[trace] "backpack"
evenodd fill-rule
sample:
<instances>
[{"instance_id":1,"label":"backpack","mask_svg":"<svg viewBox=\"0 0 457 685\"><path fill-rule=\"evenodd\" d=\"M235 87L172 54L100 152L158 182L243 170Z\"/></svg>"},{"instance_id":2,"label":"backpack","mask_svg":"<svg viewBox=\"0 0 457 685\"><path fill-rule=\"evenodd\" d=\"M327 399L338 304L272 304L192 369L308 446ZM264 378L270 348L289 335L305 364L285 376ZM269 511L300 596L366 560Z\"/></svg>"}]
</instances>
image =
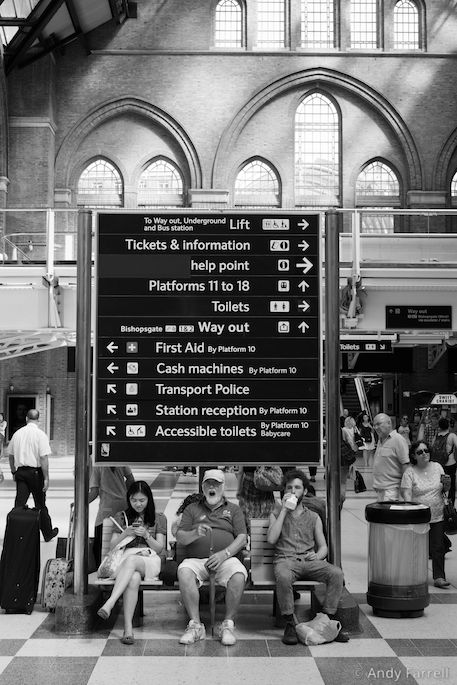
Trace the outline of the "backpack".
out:
<instances>
[{"instance_id":1,"label":"backpack","mask_svg":"<svg viewBox=\"0 0 457 685\"><path fill-rule=\"evenodd\" d=\"M448 452L447 445L447 439L449 435L449 432L444 435L437 435L435 439L431 448L431 461L435 461L443 466L447 463L449 457L452 452Z\"/></svg>"}]
</instances>

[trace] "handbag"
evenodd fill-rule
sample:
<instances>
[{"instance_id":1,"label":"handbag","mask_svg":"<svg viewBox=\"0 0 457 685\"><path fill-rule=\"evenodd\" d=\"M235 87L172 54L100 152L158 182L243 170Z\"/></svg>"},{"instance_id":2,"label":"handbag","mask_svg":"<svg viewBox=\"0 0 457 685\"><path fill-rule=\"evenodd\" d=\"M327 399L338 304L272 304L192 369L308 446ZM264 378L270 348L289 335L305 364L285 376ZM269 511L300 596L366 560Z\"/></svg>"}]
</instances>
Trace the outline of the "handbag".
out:
<instances>
[{"instance_id":1,"label":"handbag","mask_svg":"<svg viewBox=\"0 0 457 685\"><path fill-rule=\"evenodd\" d=\"M365 492L367 490L362 474L357 470L355 470L354 487L354 492L358 494L359 493Z\"/></svg>"},{"instance_id":2,"label":"handbag","mask_svg":"<svg viewBox=\"0 0 457 685\"><path fill-rule=\"evenodd\" d=\"M316 645L331 642L336 638L341 629L341 622L330 619L328 615L320 612L311 621L299 623L295 626L297 635L300 642L306 645Z\"/></svg>"},{"instance_id":3,"label":"handbag","mask_svg":"<svg viewBox=\"0 0 457 685\"><path fill-rule=\"evenodd\" d=\"M449 534L457 534L457 512L454 505L448 498L445 494L444 496L443 515L444 522L445 532Z\"/></svg>"},{"instance_id":4,"label":"handbag","mask_svg":"<svg viewBox=\"0 0 457 685\"><path fill-rule=\"evenodd\" d=\"M256 489L266 492L271 492L281 490L283 475L282 469L278 466L263 466L257 466L254 473L254 485Z\"/></svg>"},{"instance_id":5,"label":"handbag","mask_svg":"<svg viewBox=\"0 0 457 685\"><path fill-rule=\"evenodd\" d=\"M356 457L354 452L350 445L343 439L341 441L341 466L350 466L356 461Z\"/></svg>"},{"instance_id":6,"label":"handbag","mask_svg":"<svg viewBox=\"0 0 457 685\"><path fill-rule=\"evenodd\" d=\"M134 540L134 536L127 536L112 549L105 557L102 561L97 571L98 578L112 578L123 560L128 554L137 553L138 548L129 548L127 551L125 548L130 542Z\"/></svg>"}]
</instances>

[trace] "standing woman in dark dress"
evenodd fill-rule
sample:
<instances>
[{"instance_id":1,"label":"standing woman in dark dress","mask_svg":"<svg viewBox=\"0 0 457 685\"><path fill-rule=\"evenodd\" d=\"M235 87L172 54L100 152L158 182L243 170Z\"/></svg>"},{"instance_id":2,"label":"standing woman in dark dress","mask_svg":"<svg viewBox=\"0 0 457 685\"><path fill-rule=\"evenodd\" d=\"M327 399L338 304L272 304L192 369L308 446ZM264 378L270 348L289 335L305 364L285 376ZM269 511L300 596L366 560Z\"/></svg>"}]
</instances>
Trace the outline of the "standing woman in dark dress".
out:
<instances>
[{"instance_id":1,"label":"standing woman in dark dress","mask_svg":"<svg viewBox=\"0 0 457 685\"><path fill-rule=\"evenodd\" d=\"M238 482L238 488L237 495L239 505L243 512L245 518L248 534L250 531L250 518L268 518L274 507L275 502L273 492L266 492L257 489L254 484L254 477L255 467L240 466L237 474Z\"/></svg>"}]
</instances>

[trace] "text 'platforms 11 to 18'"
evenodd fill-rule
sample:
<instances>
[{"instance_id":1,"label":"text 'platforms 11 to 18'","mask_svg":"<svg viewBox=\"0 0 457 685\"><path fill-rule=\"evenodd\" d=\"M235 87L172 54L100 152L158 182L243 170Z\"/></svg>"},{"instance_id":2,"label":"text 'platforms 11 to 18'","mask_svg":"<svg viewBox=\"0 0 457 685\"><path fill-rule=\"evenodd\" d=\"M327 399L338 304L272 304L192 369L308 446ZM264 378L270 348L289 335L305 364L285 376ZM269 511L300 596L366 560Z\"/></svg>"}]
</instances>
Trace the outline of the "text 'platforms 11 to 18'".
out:
<instances>
[{"instance_id":1,"label":"text 'platforms 11 to 18'","mask_svg":"<svg viewBox=\"0 0 457 685\"><path fill-rule=\"evenodd\" d=\"M160 212L156 214L100 214L97 234L95 415L96 463L270 463L319 462L321 446L321 412L320 232L318 215L286 214Z\"/></svg>"}]
</instances>

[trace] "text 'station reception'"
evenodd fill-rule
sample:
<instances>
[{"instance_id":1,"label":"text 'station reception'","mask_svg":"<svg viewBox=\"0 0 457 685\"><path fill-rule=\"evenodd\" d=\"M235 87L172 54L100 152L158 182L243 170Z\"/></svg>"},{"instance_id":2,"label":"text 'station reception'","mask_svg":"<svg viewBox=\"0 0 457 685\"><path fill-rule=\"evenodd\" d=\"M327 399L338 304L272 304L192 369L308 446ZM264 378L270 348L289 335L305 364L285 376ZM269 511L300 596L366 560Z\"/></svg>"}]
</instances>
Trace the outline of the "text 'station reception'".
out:
<instances>
[{"instance_id":1,"label":"text 'station reception'","mask_svg":"<svg viewBox=\"0 0 457 685\"><path fill-rule=\"evenodd\" d=\"M289 214L209 213L164 212L149 214L100 214L96 240L96 347L94 385L96 463L228 464L283 463L316 463L320 460L322 401L321 397L320 232L318 215Z\"/></svg>"}]
</instances>

